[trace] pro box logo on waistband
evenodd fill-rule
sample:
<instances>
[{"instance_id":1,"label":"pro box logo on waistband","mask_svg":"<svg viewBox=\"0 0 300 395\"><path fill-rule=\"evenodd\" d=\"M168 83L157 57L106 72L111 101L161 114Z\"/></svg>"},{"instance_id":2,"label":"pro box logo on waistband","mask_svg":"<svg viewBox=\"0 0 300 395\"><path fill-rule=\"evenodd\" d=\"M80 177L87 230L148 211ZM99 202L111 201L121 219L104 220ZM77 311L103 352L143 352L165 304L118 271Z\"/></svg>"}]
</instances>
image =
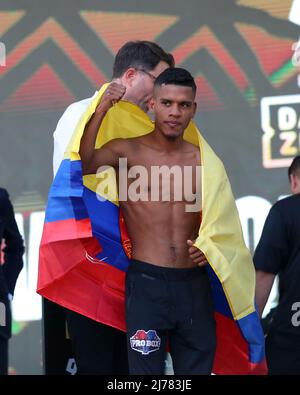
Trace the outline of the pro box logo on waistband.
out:
<instances>
[{"instance_id":1,"label":"pro box logo on waistband","mask_svg":"<svg viewBox=\"0 0 300 395\"><path fill-rule=\"evenodd\" d=\"M159 350L161 342L160 338L155 330L150 330L146 332L145 330L138 330L130 339L131 348L136 351L142 353L143 355L147 355L152 352Z\"/></svg>"}]
</instances>

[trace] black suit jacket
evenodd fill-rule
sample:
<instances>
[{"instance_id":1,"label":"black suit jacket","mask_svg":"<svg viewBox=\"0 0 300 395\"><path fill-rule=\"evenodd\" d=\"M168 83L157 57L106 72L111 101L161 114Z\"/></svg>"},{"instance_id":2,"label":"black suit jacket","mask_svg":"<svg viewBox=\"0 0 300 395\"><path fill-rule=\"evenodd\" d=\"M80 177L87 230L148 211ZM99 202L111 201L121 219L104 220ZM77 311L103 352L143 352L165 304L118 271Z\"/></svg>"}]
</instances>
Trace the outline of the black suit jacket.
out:
<instances>
[{"instance_id":1,"label":"black suit jacket","mask_svg":"<svg viewBox=\"0 0 300 395\"><path fill-rule=\"evenodd\" d=\"M6 314L7 312L6 320L7 326L0 326L0 336L7 338L11 335L11 323L10 308L8 300L8 293L13 294L18 276L23 266L23 261L22 257L24 252L23 240L20 234L15 220L14 211L7 192L5 189L0 188L0 243L2 259L0 266L0 301L6 305ZM5 242L5 246L2 250L3 239Z\"/></svg>"}]
</instances>

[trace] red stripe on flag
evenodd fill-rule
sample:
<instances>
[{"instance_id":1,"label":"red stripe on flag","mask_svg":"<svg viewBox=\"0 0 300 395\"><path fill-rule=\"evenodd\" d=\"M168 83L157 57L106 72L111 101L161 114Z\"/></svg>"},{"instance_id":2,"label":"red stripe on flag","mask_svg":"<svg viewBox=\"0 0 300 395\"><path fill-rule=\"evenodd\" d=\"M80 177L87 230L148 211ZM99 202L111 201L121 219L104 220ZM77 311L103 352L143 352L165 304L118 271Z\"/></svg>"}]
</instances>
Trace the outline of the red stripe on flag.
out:
<instances>
[{"instance_id":1,"label":"red stripe on flag","mask_svg":"<svg viewBox=\"0 0 300 395\"><path fill-rule=\"evenodd\" d=\"M249 362L249 348L248 344L242 335L236 321L224 316L219 313L215 313L215 317L217 326L217 349L214 362L213 373L225 375L233 375L266 374L267 372L266 361L257 364Z\"/></svg>"},{"instance_id":2,"label":"red stripe on flag","mask_svg":"<svg viewBox=\"0 0 300 395\"><path fill-rule=\"evenodd\" d=\"M48 286L38 289L38 293L50 300L76 312L97 321L124 331L126 330L125 321L125 273L105 263L92 263L85 259L56 281L52 281Z\"/></svg>"},{"instance_id":3,"label":"red stripe on flag","mask_svg":"<svg viewBox=\"0 0 300 395\"><path fill-rule=\"evenodd\" d=\"M71 218L72 219L63 220L52 222L48 222L44 224L44 226L42 238L41 245L52 242L57 242L63 240L68 240L80 238L86 238L92 236L92 232L91 223L89 218L78 220Z\"/></svg>"}]
</instances>

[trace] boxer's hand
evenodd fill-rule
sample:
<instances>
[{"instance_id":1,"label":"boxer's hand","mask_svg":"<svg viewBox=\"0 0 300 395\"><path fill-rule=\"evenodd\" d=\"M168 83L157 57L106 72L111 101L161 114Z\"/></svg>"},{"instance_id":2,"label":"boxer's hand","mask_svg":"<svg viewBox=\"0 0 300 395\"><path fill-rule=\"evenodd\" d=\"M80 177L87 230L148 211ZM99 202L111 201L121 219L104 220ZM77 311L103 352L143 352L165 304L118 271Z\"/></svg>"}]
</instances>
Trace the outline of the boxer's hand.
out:
<instances>
[{"instance_id":1,"label":"boxer's hand","mask_svg":"<svg viewBox=\"0 0 300 395\"><path fill-rule=\"evenodd\" d=\"M106 112L116 103L120 100L121 100L124 95L126 91L126 87L118 82L113 81L115 82L110 83L110 84L104 93L98 106L96 110L96 112Z\"/></svg>"},{"instance_id":2,"label":"boxer's hand","mask_svg":"<svg viewBox=\"0 0 300 395\"><path fill-rule=\"evenodd\" d=\"M203 252L193 245L195 241L189 240L187 240L187 245L189 246L188 250L190 259L195 263L199 265L199 266L203 266L207 264L208 263L206 258Z\"/></svg>"}]
</instances>

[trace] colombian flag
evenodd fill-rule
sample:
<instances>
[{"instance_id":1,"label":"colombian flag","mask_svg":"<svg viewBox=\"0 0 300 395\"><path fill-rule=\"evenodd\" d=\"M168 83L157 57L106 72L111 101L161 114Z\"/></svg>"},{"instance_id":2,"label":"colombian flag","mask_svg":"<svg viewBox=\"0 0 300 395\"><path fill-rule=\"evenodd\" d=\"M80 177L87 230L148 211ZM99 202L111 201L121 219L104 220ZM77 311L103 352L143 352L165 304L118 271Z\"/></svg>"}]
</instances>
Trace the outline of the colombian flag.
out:
<instances>
[{"instance_id":1,"label":"colombian flag","mask_svg":"<svg viewBox=\"0 0 300 395\"><path fill-rule=\"evenodd\" d=\"M80 140L86 124L94 112L108 84L105 84L80 120L77 126L50 190L40 250L37 292L46 298L92 319L125 331L125 306L124 302L125 274L129 263L131 246L118 201L116 178L113 168L109 168L100 174L83 176L79 152ZM264 351L264 337L257 312L254 305L255 273L250 253L244 243L238 214L227 176L223 165L196 128L192 121L183 135L186 140L200 148L202 161L202 220L195 246L203 251L209 263L207 267L213 292L217 330L217 348L213 372L217 374L263 374L267 372ZM99 131L96 143L96 149L115 138L131 138L150 133L153 129L153 123L143 111L132 103L121 101L110 109L104 119Z\"/></svg>"}]
</instances>

